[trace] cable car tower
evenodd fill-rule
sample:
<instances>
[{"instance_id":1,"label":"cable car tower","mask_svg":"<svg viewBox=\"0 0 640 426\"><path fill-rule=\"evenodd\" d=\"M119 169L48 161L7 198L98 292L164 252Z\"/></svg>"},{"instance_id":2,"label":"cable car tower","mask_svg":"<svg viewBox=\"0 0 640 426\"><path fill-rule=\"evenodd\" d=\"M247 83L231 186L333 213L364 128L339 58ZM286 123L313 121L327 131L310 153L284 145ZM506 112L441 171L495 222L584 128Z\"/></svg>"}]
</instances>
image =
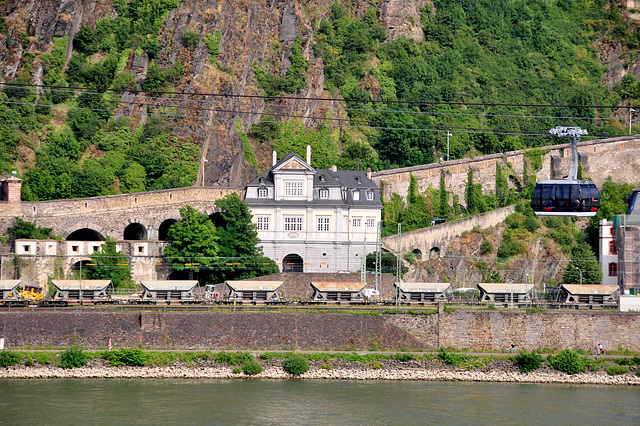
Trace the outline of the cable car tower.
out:
<instances>
[{"instance_id":1,"label":"cable car tower","mask_svg":"<svg viewBox=\"0 0 640 426\"><path fill-rule=\"evenodd\" d=\"M576 127L569 127L559 126L550 130L550 134L560 137L571 137L571 164L569 175L563 179L546 180L538 182L532 194L531 206L537 216L591 217L595 216L600 205L600 196L596 186L592 181L578 179L578 162L577 143L581 136L589 134L586 130Z\"/></svg>"}]
</instances>

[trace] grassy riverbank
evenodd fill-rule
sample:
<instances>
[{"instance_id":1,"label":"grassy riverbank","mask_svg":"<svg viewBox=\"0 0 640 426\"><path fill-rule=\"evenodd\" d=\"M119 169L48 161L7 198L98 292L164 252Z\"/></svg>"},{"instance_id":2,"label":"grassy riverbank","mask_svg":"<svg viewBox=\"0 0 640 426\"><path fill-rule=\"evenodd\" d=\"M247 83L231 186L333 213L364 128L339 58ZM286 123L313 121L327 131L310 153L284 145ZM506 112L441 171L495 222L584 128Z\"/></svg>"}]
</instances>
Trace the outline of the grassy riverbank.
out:
<instances>
[{"instance_id":1,"label":"grassy riverbank","mask_svg":"<svg viewBox=\"0 0 640 426\"><path fill-rule=\"evenodd\" d=\"M408 380L453 380L625 384L640 385L640 356L595 357L568 350L543 357L536 353L521 352L513 355L484 354L477 355L441 350L436 353L351 353L241 352L217 352L207 351L193 352L147 351L139 349L122 349L110 351L85 351L76 346L63 351L0 351L0 378L122 378L137 377L158 378L173 377L196 378L255 378L282 379L295 376L287 372L286 361L295 358L309 367L297 372L296 376L311 379Z\"/></svg>"}]
</instances>

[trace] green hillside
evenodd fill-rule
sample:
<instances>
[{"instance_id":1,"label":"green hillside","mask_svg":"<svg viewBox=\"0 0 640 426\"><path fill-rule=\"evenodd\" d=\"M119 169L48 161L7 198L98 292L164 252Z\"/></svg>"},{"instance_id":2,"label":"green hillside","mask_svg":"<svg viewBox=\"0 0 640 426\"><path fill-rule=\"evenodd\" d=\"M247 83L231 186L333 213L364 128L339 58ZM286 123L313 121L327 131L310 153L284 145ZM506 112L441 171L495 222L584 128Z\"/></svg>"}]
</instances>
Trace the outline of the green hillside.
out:
<instances>
[{"instance_id":1,"label":"green hillside","mask_svg":"<svg viewBox=\"0 0 640 426\"><path fill-rule=\"evenodd\" d=\"M360 18L347 2L336 2L315 29L312 45L304 47L300 38L290 47L289 68L251 64L252 79L266 99L260 122L244 133L235 125L244 146L246 163L258 167L255 150L265 144L283 154L292 149L304 156L304 146L311 144L320 167L370 168L375 170L428 163L446 157L448 131L451 159L555 143L546 132L555 125L579 125L595 136L626 134L626 123L617 120L618 106L636 106L640 85L633 75L628 75L612 90L600 81L609 64L600 62L599 46L621 45L631 66L639 46L637 27L615 1L560 0L556 1L511 0L437 0L420 11L424 40L397 39L389 42L384 28L377 18L375 1ZM53 45L23 53L16 77L6 83L0 96L0 172L19 171L24 180L23 199L34 200L94 196L192 185L197 177L201 143L172 132L176 125L190 126L187 117L198 112L170 103L181 95L176 88L191 76L186 63L170 55L172 48L194 49L201 37L215 69L234 78L230 66L217 60L222 42L220 32L185 31L178 46L162 46L159 42L167 13L180 6L177 1L134 0L114 2L117 17L105 16L78 31L74 39L71 60L65 61L66 38L56 39ZM309 64L322 58L327 96L346 102L318 126L302 129L296 114L273 113L288 98L298 96L308 83ZM116 117L123 89L164 98L164 104L130 106L146 112L146 120ZM137 77L130 64L136 55L149 60L145 78ZM31 86L38 69L43 72L43 87ZM21 35L23 47L33 42L27 33ZM340 119L340 131L330 120ZM8 34L3 20L0 31Z\"/></svg>"}]
</instances>

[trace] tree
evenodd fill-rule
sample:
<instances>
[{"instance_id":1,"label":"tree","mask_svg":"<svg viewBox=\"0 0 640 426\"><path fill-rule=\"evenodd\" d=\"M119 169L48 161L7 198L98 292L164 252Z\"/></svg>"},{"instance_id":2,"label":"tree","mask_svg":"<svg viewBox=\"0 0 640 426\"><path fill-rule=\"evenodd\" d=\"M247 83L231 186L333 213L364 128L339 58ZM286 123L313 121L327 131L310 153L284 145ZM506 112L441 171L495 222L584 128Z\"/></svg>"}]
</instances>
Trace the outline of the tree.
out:
<instances>
[{"instance_id":1,"label":"tree","mask_svg":"<svg viewBox=\"0 0 640 426\"><path fill-rule=\"evenodd\" d=\"M486 206L482 191L482 184L473 184L473 169L469 167L465 191L465 197L466 207L467 213L472 214L481 213L486 211Z\"/></svg>"},{"instance_id":2,"label":"tree","mask_svg":"<svg viewBox=\"0 0 640 426\"><path fill-rule=\"evenodd\" d=\"M207 215L199 212L192 207L188 205L180 209L181 221L174 224L168 229L167 238L170 244L165 250L165 256L175 270L180 271L188 270L199 274L202 270L207 269L219 252L218 237L215 227Z\"/></svg>"},{"instance_id":3,"label":"tree","mask_svg":"<svg viewBox=\"0 0 640 426\"><path fill-rule=\"evenodd\" d=\"M220 249L219 255L223 257L234 257L255 256L259 255L258 240L256 228L252 221L252 216L247 206L236 193L232 193L223 198L216 201L216 206L222 210L223 226L218 228L219 244Z\"/></svg>"},{"instance_id":4,"label":"tree","mask_svg":"<svg viewBox=\"0 0 640 426\"><path fill-rule=\"evenodd\" d=\"M15 217L16 225L11 227L7 228L7 232L11 240L22 239L47 239L52 238L52 228L46 228L36 227L35 221L34 223L23 220L18 217Z\"/></svg>"},{"instance_id":5,"label":"tree","mask_svg":"<svg viewBox=\"0 0 640 426\"><path fill-rule=\"evenodd\" d=\"M431 221L431 216L428 211L425 204L425 197L418 193L417 181L413 174L410 174L410 181L407 198L407 208L400 214L400 219L403 224L403 231L421 228L429 225Z\"/></svg>"},{"instance_id":6,"label":"tree","mask_svg":"<svg viewBox=\"0 0 640 426\"><path fill-rule=\"evenodd\" d=\"M452 213L451 211L451 207L449 203L449 192L446 188L446 181L443 173L440 178L439 197L440 202L439 205L439 210L437 214L441 217L445 219L450 219Z\"/></svg>"},{"instance_id":7,"label":"tree","mask_svg":"<svg viewBox=\"0 0 640 426\"><path fill-rule=\"evenodd\" d=\"M102 245L100 251L95 251L91 257L93 265L87 270L87 275L89 279L107 279L111 281L115 289L130 289L135 288L135 283L132 281L130 267L128 260L122 253L117 251L116 246L116 242L112 238L108 237Z\"/></svg>"},{"instance_id":8,"label":"tree","mask_svg":"<svg viewBox=\"0 0 640 426\"><path fill-rule=\"evenodd\" d=\"M222 225L216 228L219 238L220 257L216 259L209 277L212 281L219 282L231 279L245 279L279 272L278 266L270 259L262 256L256 229L252 221L252 216L247 206L237 194L233 193L215 202L216 206L222 209Z\"/></svg>"},{"instance_id":9,"label":"tree","mask_svg":"<svg viewBox=\"0 0 640 426\"><path fill-rule=\"evenodd\" d=\"M577 244L571 248L571 254L569 263L563 272L562 278L564 283L571 284L600 284L602 281L602 272L598 261L589 244Z\"/></svg>"},{"instance_id":10,"label":"tree","mask_svg":"<svg viewBox=\"0 0 640 426\"><path fill-rule=\"evenodd\" d=\"M496 199L498 207L503 207L507 206L509 194L508 181L507 177L501 166L496 161L495 187L496 195Z\"/></svg>"}]
</instances>

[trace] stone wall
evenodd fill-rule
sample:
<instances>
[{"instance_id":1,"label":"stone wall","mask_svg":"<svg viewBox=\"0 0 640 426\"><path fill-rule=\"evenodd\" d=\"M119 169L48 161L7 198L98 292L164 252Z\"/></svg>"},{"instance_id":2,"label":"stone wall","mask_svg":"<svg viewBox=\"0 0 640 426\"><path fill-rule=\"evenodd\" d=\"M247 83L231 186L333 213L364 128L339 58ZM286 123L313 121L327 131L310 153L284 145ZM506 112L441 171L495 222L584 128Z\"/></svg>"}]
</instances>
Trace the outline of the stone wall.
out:
<instances>
[{"instance_id":1,"label":"stone wall","mask_svg":"<svg viewBox=\"0 0 640 426\"><path fill-rule=\"evenodd\" d=\"M66 310L56 312L37 310L0 311L0 337L5 338L7 348L32 347L62 347L70 345L75 341L88 348L94 349L105 348L109 338L119 347L206 349L220 350L229 349L369 350L373 349L400 350L406 349L433 350L439 347L450 347L475 351L504 349L513 341L519 348L534 349L549 348L560 350L565 348L589 350L600 342L609 350L621 348L640 352L640 314L634 313L575 311L542 312L459 310L449 313L443 311L429 315L385 314L379 316L329 313L262 313L240 312L218 313L183 312L99 312Z\"/></svg>"},{"instance_id":2,"label":"stone wall","mask_svg":"<svg viewBox=\"0 0 640 426\"><path fill-rule=\"evenodd\" d=\"M237 193L243 198L244 190L232 188L188 187L138 193L76 199L13 203L0 203L0 233L5 234L7 228L15 224L14 216L32 222L36 222L38 226L52 228L54 234L66 237L74 231L83 228L93 229L104 236L109 236L117 240L123 239L124 230L130 223L139 223L148 231L147 240L157 240L159 226L167 219L180 220L179 210L188 204L207 215L218 211L214 202L232 193Z\"/></svg>"},{"instance_id":3,"label":"stone wall","mask_svg":"<svg viewBox=\"0 0 640 426\"><path fill-rule=\"evenodd\" d=\"M438 256L445 253L448 246L452 240L460 235L464 232L470 231L476 227L484 229L497 225L503 222L508 215L514 212L514 205L503 208L476 215L467 219L436 225L429 227L403 233L401 241L402 253L413 252L417 255L419 259L426 259L430 256ZM383 245L392 251L395 251L397 246L397 236L394 235L382 238Z\"/></svg>"},{"instance_id":4,"label":"stone wall","mask_svg":"<svg viewBox=\"0 0 640 426\"><path fill-rule=\"evenodd\" d=\"M500 154L494 154L480 157L455 160L439 163L374 172L371 177L378 185L385 200L389 200L393 193L397 193L406 198L411 173L417 180L419 191L424 192L430 186L440 188L440 176L444 173L447 190L457 194L462 205L464 202L464 193L468 169L474 169L474 182L482 184L484 194L495 194L495 180L496 162L505 168L508 163L513 176L510 180L510 187L517 187L523 183L524 161L524 149ZM640 148L640 140L637 135L592 141L578 142L578 149L580 160L588 177L600 188L608 176L612 176L615 182L636 184L640 182L640 156L637 152ZM571 162L570 143L539 148L550 151L544 157L541 170L537 174L537 180L562 178L568 174Z\"/></svg>"}]
</instances>

